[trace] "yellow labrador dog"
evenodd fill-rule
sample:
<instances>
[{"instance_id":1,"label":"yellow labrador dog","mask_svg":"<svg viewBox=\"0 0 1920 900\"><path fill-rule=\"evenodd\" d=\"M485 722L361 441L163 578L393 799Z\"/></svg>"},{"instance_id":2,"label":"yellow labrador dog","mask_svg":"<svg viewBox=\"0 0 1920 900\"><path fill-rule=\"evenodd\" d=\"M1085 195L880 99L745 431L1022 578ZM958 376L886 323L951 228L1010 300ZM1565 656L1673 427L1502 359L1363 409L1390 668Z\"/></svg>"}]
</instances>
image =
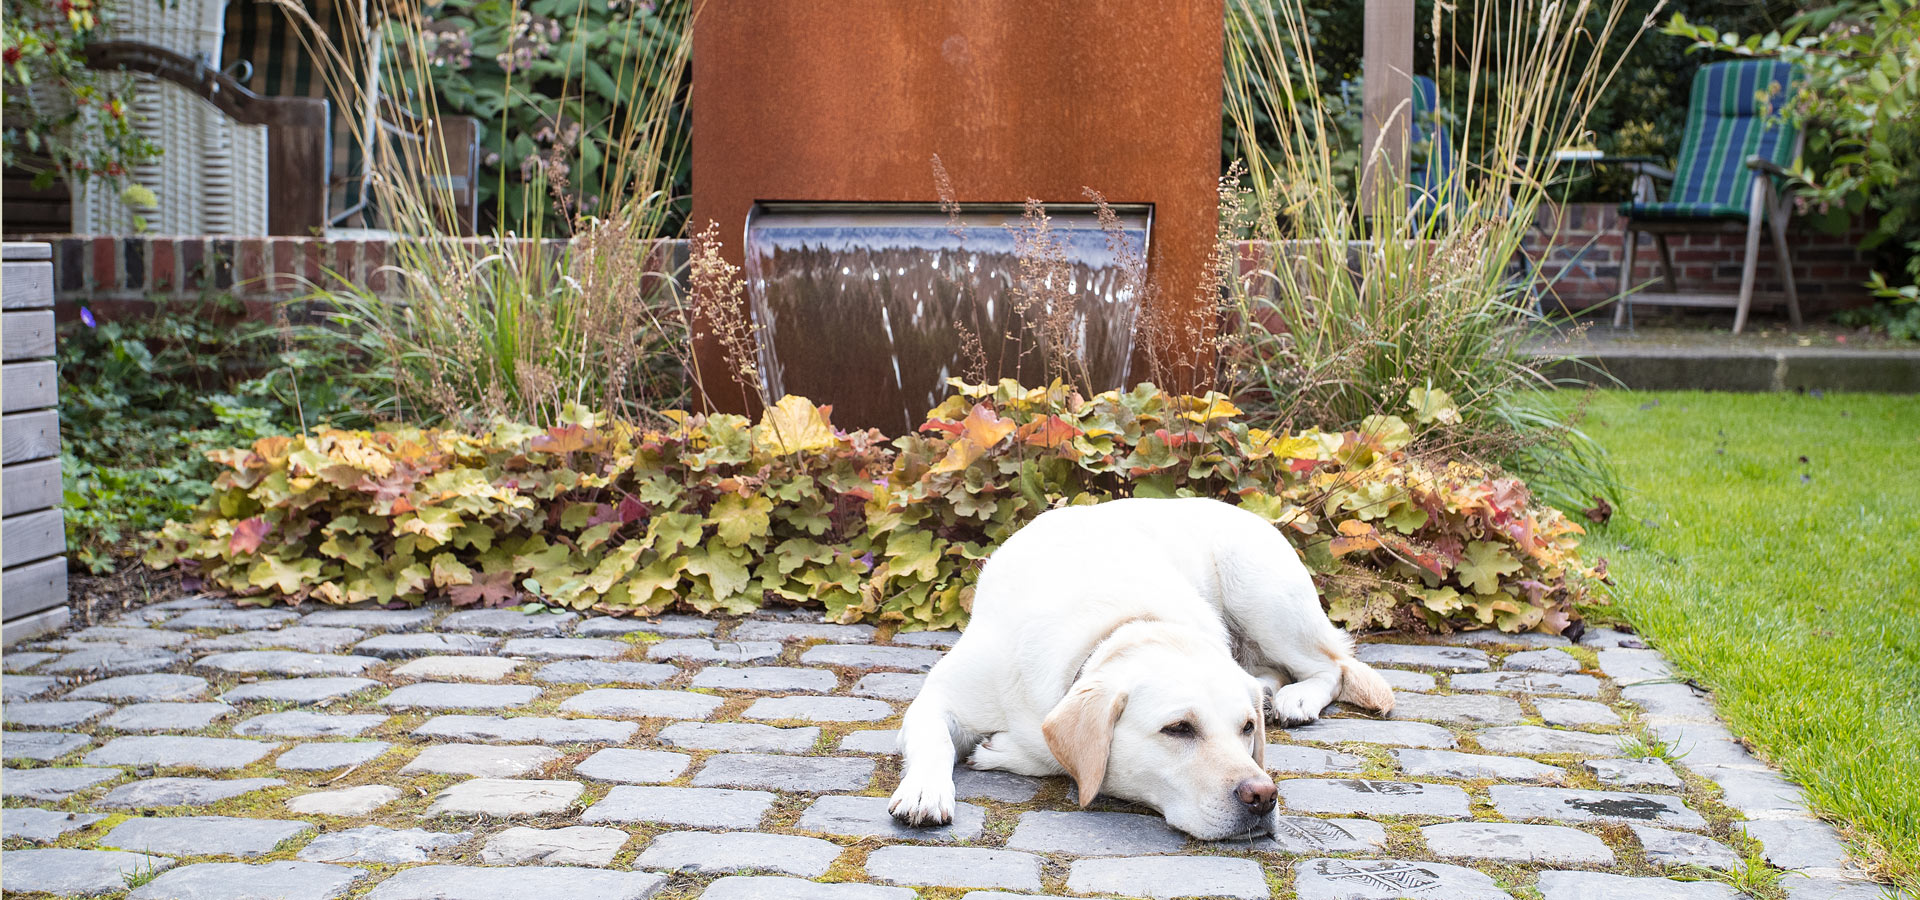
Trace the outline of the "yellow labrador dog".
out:
<instances>
[{"instance_id":1,"label":"yellow labrador dog","mask_svg":"<svg viewBox=\"0 0 1920 900\"><path fill-rule=\"evenodd\" d=\"M1203 839L1251 836L1271 830L1277 788L1264 767L1265 718L1285 724L1311 723L1334 698L1386 713L1394 705L1391 689L1377 673L1353 657L1351 639L1329 622L1295 550L1270 523L1233 505L1206 499L1131 499L1048 511L1010 538L988 561L979 580L970 624L951 652L934 667L898 732L904 772L889 806L895 818L912 825L947 824L955 811L954 763L967 750L971 767L1037 776L1067 774L1074 778L1082 807L1101 792L1156 808L1172 826Z\"/></svg>"}]
</instances>

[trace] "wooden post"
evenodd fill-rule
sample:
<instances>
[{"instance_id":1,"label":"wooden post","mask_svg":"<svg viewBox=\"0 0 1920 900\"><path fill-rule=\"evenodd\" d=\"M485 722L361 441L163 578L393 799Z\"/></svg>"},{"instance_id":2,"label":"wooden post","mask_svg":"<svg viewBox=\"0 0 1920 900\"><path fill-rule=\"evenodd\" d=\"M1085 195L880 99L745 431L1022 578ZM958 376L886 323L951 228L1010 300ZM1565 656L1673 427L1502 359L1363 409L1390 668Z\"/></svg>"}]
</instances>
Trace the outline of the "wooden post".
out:
<instances>
[{"instance_id":1,"label":"wooden post","mask_svg":"<svg viewBox=\"0 0 1920 900\"><path fill-rule=\"evenodd\" d=\"M54 286L50 244L5 242L0 263L0 344L5 350L0 356L0 555L1 645L61 628L68 621L65 546L58 448L57 372L54 360L53 317Z\"/></svg>"},{"instance_id":2,"label":"wooden post","mask_svg":"<svg viewBox=\"0 0 1920 900\"><path fill-rule=\"evenodd\" d=\"M1404 188L1408 169L1408 137L1411 114L1415 13L1414 0L1365 0L1363 59L1363 154L1367 154L1362 176L1360 208L1364 214L1378 209L1379 166L1391 166L1389 184ZM1385 205L1392 210L1404 205L1396 201Z\"/></svg>"}]
</instances>

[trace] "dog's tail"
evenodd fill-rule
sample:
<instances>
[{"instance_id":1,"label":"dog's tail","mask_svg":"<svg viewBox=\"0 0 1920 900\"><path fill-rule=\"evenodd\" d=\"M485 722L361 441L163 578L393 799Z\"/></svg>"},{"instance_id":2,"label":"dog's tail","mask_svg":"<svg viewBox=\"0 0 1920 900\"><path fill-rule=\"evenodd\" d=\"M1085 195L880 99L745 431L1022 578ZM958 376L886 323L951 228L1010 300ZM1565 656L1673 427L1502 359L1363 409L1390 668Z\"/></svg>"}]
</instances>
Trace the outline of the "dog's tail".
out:
<instances>
[{"instance_id":1,"label":"dog's tail","mask_svg":"<svg viewBox=\"0 0 1920 900\"><path fill-rule=\"evenodd\" d=\"M1391 712L1395 703L1393 690L1386 680L1365 663L1360 661L1353 655L1351 638L1344 633L1335 631L1330 639L1322 642L1321 650L1335 663L1340 673L1340 685L1334 699L1385 714Z\"/></svg>"}]
</instances>

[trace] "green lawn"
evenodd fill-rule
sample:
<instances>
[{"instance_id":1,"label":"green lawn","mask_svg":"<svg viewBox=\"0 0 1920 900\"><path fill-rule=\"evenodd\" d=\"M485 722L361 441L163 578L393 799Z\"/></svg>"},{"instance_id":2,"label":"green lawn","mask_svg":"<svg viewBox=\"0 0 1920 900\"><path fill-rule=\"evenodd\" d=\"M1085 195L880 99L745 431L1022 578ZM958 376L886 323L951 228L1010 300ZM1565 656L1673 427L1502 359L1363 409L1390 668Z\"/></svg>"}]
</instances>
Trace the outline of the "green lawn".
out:
<instances>
[{"instance_id":1,"label":"green lawn","mask_svg":"<svg viewBox=\"0 0 1920 900\"><path fill-rule=\"evenodd\" d=\"M1610 560L1616 610L1691 677L1713 690L1732 729L1802 784L1818 810L1856 842L1856 850L1909 890L1920 886L1920 397L1759 395L1605 392L1590 407L1584 427L1609 450L1629 493L1610 526L1594 533L1587 550Z\"/></svg>"}]
</instances>

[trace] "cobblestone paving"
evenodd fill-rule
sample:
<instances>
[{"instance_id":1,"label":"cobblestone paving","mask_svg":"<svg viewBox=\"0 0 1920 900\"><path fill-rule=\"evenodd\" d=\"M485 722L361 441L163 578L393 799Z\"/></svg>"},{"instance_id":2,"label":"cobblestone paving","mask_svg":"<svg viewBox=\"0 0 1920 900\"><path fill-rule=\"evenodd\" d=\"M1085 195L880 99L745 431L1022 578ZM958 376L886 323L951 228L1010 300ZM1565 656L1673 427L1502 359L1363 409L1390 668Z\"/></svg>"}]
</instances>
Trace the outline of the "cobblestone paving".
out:
<instances>
[{"instance_id":1,"label":"cobblestone paving","mask_svg":"<svg viewBox=\"0 0 1920 900\"><path fill-rule=\"evenodd\" d=\"M1361 650L1401 692L1394 716L1378 721L1337 706L1316 726L1270 730L1267 758L1281 784L1282 814L1274 836L1233 843L1193 842L1147 811L1104 799L1081 811L1064 780L960 771L957 819L941 829L903 829L885 811L898 772L891 729L953 636L827 624L808 613L765 613L741 620L671 616L649 621L507 611L257 610L190 596L5 652L2 884L7 895L128 895L132 900L606 898L865 900L1053 896L1659 900L1741 898L1729 870L1787 870L1765 896L1809 900L1877 900L1883 896L1826 825L1808 817L1799 790L1757 761L1716 721L1712 706L1631 636L1597 629L1579 646L1556 638L1459 635L1444 643L1376 640Z\"/></svg>"}]
</instances>

